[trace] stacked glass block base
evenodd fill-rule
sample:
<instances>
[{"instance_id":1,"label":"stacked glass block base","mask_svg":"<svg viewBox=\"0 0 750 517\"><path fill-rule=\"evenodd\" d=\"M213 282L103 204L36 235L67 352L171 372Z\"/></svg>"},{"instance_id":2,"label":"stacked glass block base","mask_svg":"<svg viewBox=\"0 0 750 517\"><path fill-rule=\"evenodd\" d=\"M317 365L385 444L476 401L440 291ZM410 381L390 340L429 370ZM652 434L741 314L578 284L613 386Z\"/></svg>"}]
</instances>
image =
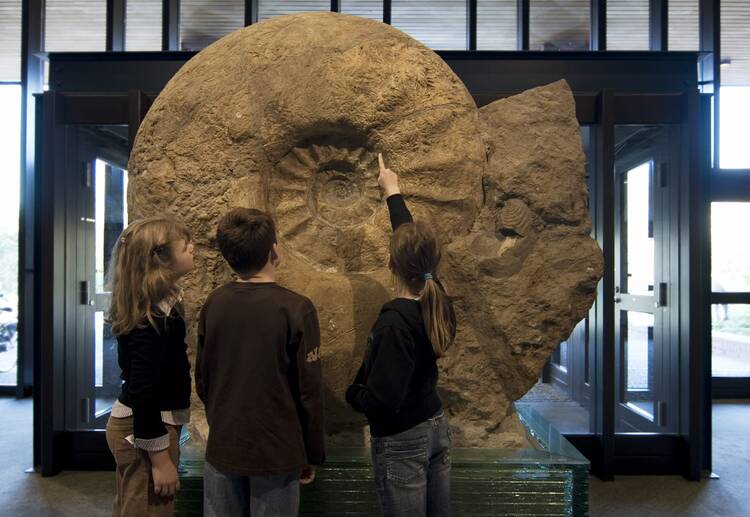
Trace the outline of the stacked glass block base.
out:
<instances>
[{"instance_id":1,"label":"stacked glass block base","mask_svg":"<svg viewBox=\"0 0 750 517\"><path fill-rule=\"evenodd\" d=\"M452 502L454 516L536 515L583 516L588 515L589 462L558 432L529 406L519 406L518 411L531 436L538 442L539 449L465 449L457 448L452 450ZM326 465L318 473L315 483L311 486L302 488L300 516L378 516L379 512L374 487L369 449L328 449ZM181 489L177 496L175 516L202 516L202 462L186 454L181 464Z\"/></svg>"}]
</instances>

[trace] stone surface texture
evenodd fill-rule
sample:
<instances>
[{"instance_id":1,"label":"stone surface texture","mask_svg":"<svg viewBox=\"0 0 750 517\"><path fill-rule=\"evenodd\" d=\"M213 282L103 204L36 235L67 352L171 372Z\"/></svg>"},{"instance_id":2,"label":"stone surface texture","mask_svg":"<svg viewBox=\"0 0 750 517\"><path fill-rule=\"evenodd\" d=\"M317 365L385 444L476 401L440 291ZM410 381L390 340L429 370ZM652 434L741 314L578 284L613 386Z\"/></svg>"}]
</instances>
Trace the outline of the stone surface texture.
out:
<instances>
[{"instance_id":1,"label":"stone surface texture","mask_svg":"<svg viewBox=\"0 0 750 517\"><path fill-rule=\"evenodd\" d=\"M234 32L203 50L180 69L155 101L138 132L129 165L130 181L128 199L131 219L162 213L174 214L190 227L196 244L196 270L183 280L191 351L197 314L209 291L233 278L215 246L215 227L220 216L232 206L245 206L270 211L277 223L282 256L279 283L308 296L318 307L322 335L328 435L330 445L361 445L366 442L365 420L347 407L343 393L359 367L369 330L383 303L393 296L392 279L386 267L390 228L387 210L377 186L377 152L383 152L388 166L400 175L403 193L415 217L432 223L445 246L441 275L455 302L459 324L458 338L449 356L441 360L440 388L456 434L457 446L520 447L528 443L511 405L533 385L548 355L590 308L602 270L601 252L590 236L583 154L572 94L564 80L479 108L459 79L435 53L397 29L375 21L332 13L309 13L272 19ZM200 401L194 397L193 437L200 443L208 432Z\"/></svg>"}]
</instances>

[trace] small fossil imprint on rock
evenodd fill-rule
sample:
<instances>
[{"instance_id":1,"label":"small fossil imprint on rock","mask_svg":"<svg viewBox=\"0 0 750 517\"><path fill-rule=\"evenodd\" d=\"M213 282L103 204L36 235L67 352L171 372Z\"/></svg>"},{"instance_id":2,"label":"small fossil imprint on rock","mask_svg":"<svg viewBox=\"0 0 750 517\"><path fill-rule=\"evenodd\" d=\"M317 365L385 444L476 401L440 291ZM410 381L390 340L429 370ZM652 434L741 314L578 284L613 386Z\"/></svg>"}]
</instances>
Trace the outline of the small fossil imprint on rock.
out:
<instances>
[{"instance_id":1,"label":"small fossil imprint on rock","mask_svg":"<svg viewBox=\"0 0 750 517\"><path fill-rule=\"evenodd\" d=\"M532 230L533 221L531 212L525 202L519 199L509 199L500 211L497 230L505 236L520 237L528 237Z\"/></svg>"}]
</instances>

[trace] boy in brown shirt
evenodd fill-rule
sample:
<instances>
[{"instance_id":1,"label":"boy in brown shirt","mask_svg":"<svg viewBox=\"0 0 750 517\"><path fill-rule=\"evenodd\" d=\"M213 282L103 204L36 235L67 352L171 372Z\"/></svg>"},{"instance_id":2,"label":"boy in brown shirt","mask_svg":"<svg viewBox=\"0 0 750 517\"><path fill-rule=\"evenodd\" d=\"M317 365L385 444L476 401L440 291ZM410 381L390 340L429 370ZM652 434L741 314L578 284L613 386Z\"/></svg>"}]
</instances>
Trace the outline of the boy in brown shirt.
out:
<instances>
[{"instance_id":1,"label":"boy in brown shirt","mask_svg":"<svg viewBox=\"0 0 750 517\"><path fill-rule=\"evenodd\" d=\"M253 209L235 208L222 218L217 229L217 241L222 254L239 278L213 291L206 301L200 314L195 375L197 393L205 405L209 429L204 476L204 513L207 517L233 515L298 515L299 485L311 483L315 476L315 466L324 462L324 427L319 325L316 309L309 299L280 286L274 281L279 259L274 223L267 214Z\"/></svg>"}]
</instances>

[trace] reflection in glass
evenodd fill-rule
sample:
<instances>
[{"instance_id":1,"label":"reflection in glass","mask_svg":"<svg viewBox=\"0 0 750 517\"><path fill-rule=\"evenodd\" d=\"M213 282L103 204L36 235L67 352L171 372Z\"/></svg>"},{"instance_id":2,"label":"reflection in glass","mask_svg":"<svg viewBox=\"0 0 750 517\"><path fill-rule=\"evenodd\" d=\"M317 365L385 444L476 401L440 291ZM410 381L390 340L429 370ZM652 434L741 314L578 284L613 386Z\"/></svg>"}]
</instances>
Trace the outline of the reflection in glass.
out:
<instances>
[{"instance_id":1,"label":"reflection in glass","mask_svg":"<svg viewBox=\"0 0 750 517\"><path fill-rule=\"evenodd\" d=\"M622 280L622 289L629 294L648 295L653 294L654 272L654 248L652 188L652 162L647 162L628 171L624 178L624 202L625 206L623 230L627 247L627 252L625 270L625 276Z\"/></svg>"},{"instance_id":2,"label":"reflection in glass","mask_svg":"<svg viewBox=\"0 0 750 517\"><path fill-rule=\"evenodd\" d=\"M713 304L712 309L712 376L717 377L750 377L750 305L740 304Z\"/></svg>"},{"instance_id":3,"label":"reflection in glass","mask_svg":"<svg viewBox=\"0 0 750 517\"><path fill-rule=\"evenodd\" d=\"M750 39L748 35L747 0L720 0L721 11L720 16L720 39L721 61L724 65L721 69L721 86L739 86L750 87Z\"/></svg>"},{"instance_id":4,"label":"reflection in glass","mask_svg":"<svg viewBox=\"0 0 750 517\"><path fill-rule=\"evenodd\" d=\"M77 0L73 2L66 0L44 0L44 51L52 52L106 51L106 2L99 0Z\"/></svg>"},{"instance_id":5,"label":"reflection in glass","mask_svg":"<svg viewBox=\"0 0 750 517\"><path fill-rule=\"evenodd\" d=\"M126 4L125 49L129 51L160 51L162 47L162 2L156 2L152 0L127 0Z\"/></svg>"},{"instance_id":6,"label":"reflection in glass","mask_svg":"<svg viewBox=\"0 0 750 517\"><path fill-rule=\"evenodd\" d=\"M355 15L381 21L383 20L383 4L382 0L340 0L340 11L345 14ZM329 8L330 6L330 2L328 2Z\"/></svg>"},{"instance_id":7,"label":"reflection in glass","mask_svg":"<svg viewBox=\"0 0 750 517\"><path fill-rule=\"evenodd\" d=\"M21 80L21 70L22 64L21 60L22 50L22 0L2 0L0 4L0 42L0 83L5 82L16 82Z\"/></svg>"},{"instance_id":8,"label":"reflection in glass","mask_svg":"<svg viewBox=\"0 0 750 517\"><path fill-rule=\"evenodd\" d=\"M606 6L607 50L628 51L639 50L649 50L649 0L630 0L626 2L607 2Z\"/></svg>"},{"instance_id":9,"label":"reflection in glass","mask_svg":"<svg viewBox=\"0 0 750 517\"><path fill-rule=\"evenodd\" d=\"M588 50L590 46L590 13L589 0L531 0L529 10L530 22L530 50L564 51L577 50Z\"/></svg>"},{"instance_id":10,"label":"reflection in glass","mask_svg":"<svg viewBox=\"0 0 750 517\"><path fill-rule=\"evenodd\" d=\"M258 19L260 21L279 16L306 12L321 11L330 11L331 5L330 0L258 0ZM345 3L353 3L350 1Z\"/></svg>"},{"instance_id":11,"label":"reflection in glass","mask_svg":"<svg viewBox=\"0 0 750 517\"><path fill-rule=\"evenodd\" d=\"M587 320L583 320L577 325L568 338L559 345L551 355L548 376L533 386L516 404L531 407L554 425L558 431L568 434L589 434L592 430L589 412L591 387L587 382L587 373L580 370L588 368L585 356L589 347L587 327Z\"/></svg>"},{"instance_id":12,"label":"reflection in glass","mask_svg":"<svg viewBox=\"0 0 750 517\"><path fill-rule=\"evenodd\" d=\"M621 318L621 327L624 359L624 389L623 400L630 409L653 421L654 407L653 395L654 379L654 340L653 336L654 322L654 314L631 311L622 311Z\"/></svg>"},{"instance_id":13,"label":"reflection in glass","mask_svg":"<svg viewBox=\"0 0 750 517\"><path fill-rule=\"evenodd\" d=\"M567 371L568 361L568 345L567 341L562 341L559 346L559 364L562 369Z\"/></svg>"},{"instance_id":14,"label":"reflection in glass","mask_svg":"<svg viewBox=\"0 0 750 517\"><path fill-rule=\"evenodd\" d=\"M182 50L201 50L215 41L232 32L243 27L245 3L241 0L181 0L179 21L180 31L180 44Z\"/></svg>"},{"instance_id":15,"label":"reflection in glass","mask_svg":"<svg viewBox=\"0 0 750 517\"><path fill-rule=\"evenodd\" d=\"M517 0L478 0L477 5L477 50L517 50Z\"/></svg>"},{"instance_id":16,"label":"reflection in glass","mask_svg":"<svg viewBox=\"0 0 750 517\"><path fill-rule=\"evenodd\" d=\"M436 0L428 2L417 2L406 0L392 0L392 25L408 34L432 49L437 50L467 50L467 39L466 35L467 27L467 15L466 2L462 0Z\"/></svg>"},{"instance_id":17,"label":"reflection in glass","mask_svg":"<svg viewBox=\"0 0 750 517\"><path fill-rule=\"evenodd\" d=\"M720 126L719 137L720 167L731 169L750 169L750 148L747 144L747 125L750 118L750 85L742 86L723 86L720 91ZM727 66L728 71L733 67L737 68L740 63L732 63ZM722 83L724 80L724 69L722 69ZM746 65L746 69L750 70L750 65Z\"/></svg>"},{"instance_id":18,"label":"reflection in glass","mask_svg":"<svg viewBox=\"0 0 750 517\"><path fill-rule=\"evenodd\" d=\"M699 38L699 0L669 0L668 5L668 51L697 51L700 49Z\"/></svg>"},{"instance_id":19,"label":"reflection in glass","mask_svg":"<svg viewBox=\"0 0 750 517\"><path fill-rule=\"evenodd\" d=\"M738 233L738 229L750 219L750 203L736 202L713 202L711 206L711 236L712 292L750 292L750 239Z\"/></svg>"},{"instance_id":20,"label":"reflection in glass","mask_svg":"<svg viewBox=\"0 0 750 517\"><path fill-rule=\"evenodd\" d=\"M18 221L20 193L19 181L21 138L21 85L0 85L0 125L0 175L3 187L0 197L0 385L17 385L17 330L18 308Z\"/></svg>"},{"instance_id":21,"label":"reflection in glass","mask_svg":"<svg viewBox=\"0 0 750 517\"><path fill-rule=\"evenodd\" d=\"M95 207L94 241L95 247L94 253L96 297L97 305L94 314L94 385L96 396L96 415L100 414L108 410L118 395L120 387L119 368L117 361L117 341L105 319L105 315L109 300L105 275L110 265L111 253L117 239L128 223L126 194L128 181L127 171L100 159L96 159L95 164L94 191Z\"/></svg>"}]
</instances>

